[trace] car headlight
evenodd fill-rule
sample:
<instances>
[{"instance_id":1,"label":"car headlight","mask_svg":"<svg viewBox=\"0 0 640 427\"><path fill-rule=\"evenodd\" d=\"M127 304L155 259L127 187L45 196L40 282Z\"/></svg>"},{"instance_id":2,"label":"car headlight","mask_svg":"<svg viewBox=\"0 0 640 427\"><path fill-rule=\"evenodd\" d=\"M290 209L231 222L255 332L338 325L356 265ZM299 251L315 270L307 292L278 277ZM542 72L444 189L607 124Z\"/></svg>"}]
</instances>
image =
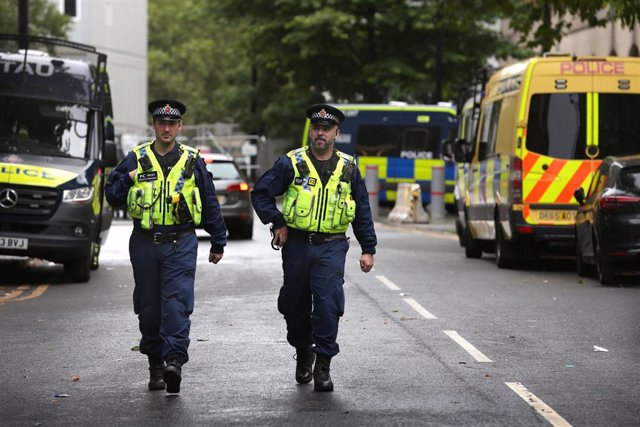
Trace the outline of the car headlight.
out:
<instances>
[{"instance_id":1,"label":"car headlight","mask_svg":"<svg viewBox=\"0 0 640 427\"><path fill-rule=\"evenodd\" d=\"M94 187L82 187L76 189L64 190L63 195L63 203L80 204L86 204L92 202L94 194Z\"/></svg>"}]
</instances>

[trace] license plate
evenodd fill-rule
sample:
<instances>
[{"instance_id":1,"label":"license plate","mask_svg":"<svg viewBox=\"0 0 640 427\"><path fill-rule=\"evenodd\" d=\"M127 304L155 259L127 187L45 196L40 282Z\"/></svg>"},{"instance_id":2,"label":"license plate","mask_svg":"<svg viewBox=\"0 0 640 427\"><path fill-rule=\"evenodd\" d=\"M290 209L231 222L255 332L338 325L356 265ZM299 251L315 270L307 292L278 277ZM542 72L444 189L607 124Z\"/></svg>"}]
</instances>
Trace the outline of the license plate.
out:
<instances>
[{"instance_id":1,"label":"license plate","mask_svg":"<svg viewBox=\"0 0 640 427\"><path fill-rule=\"evenodd\" d=\"M531 218L536 222L575 222L576 211L572 210L532 210L531 213Z\"/></svg>"},{"instance_id":2,"label":"license plate","mask_svg":"<svg viewBox=\"0 0 640 427\"><path fill-rule=\"evenodd\" d=\"M28 238L20 238L6 237L0 236L0 248L12 249L23 250L28 250Z\"/></svg>"}]
</instances>

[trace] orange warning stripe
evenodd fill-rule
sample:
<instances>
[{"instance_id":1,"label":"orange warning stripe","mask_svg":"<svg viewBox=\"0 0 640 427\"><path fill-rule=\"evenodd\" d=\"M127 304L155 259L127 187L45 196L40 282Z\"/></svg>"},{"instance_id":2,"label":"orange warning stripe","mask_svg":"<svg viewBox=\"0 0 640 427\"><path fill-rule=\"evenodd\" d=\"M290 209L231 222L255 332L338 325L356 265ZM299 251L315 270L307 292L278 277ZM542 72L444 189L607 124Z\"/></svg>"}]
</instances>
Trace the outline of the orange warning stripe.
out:
<instances>
[{"instance_id":1,"label":"orange warning stripe","mask_svg":"<svg viewBox=\"0 0 640 427\"><path fill-rule=\"evenodd\" d=\"M544 195L546 191L550 186L553 183L554 179L560 172L565 165L567 160L552 160L548 168L543 174L541 178L536 184L532 190L526 197L526 202L531 203L535 203L539 202Z\"/></svg>"},{"instance_id":2,"label":"orange warning stripe","mask_svg":"<svg viewBox=\"0 0 640 427\"><path fill-rule=\"evenodd\" d=\"M523 161L523 179L526 179L526 177L537 161L540 157L540 155L530 152L528 152Z\"/></svg>"},{"instance_id":3,"label":"orange warning stripe","mask_svg":"<svg viewBox=\"0 0 640 427\"><path fill-rule=\"evenodd\" d=\"M579 187L589 178L592 171L592 167L589 161L583 161L580 165L578 169L569 181L565 187L555 200L556 203L570 203L573 197L575 190Z\"/></svg>"}]
</instances>

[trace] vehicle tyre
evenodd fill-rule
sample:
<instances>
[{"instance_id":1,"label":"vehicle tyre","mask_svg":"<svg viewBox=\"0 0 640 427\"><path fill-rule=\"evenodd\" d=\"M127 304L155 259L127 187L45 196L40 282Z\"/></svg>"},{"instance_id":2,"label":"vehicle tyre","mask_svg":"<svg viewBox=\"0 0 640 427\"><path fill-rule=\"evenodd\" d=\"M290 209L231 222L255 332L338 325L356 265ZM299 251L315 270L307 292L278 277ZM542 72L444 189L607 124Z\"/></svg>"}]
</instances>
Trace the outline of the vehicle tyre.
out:
<instances>
[{"instance_id":1,"label":"vehicle tyre","mask_svg":"<svg viewBox=\"0 0 640 427\"><path fill-rule=\"evenodd\" d=\"M615 283L614 278L613 269L613 265L606 257L602 252L598 245L597 252L597 272L599 281L603 285L611 285Z\"/></svg>"},{"instance_id":2,"label":"vehicle tyre","mask_svg":"<svg viewBox=\"0 0 640 427\"><path fill-rule=\"evenodd\" d=\"M594 270L593 267L585 262L583 256L580 246L578 242L576 242L576 266L577 274L581 277L593 277Z\"/></svg>"},{"instance_id":3,"label":"vehicle tyre","mask_svg":"<svg viewBox=\"0 0 640 427\"><path fill-rule=\"evenodd\" d=\"M466 258L475 259L482 257L482 250L481 243L477 240L472 237L470 231L468 223L464 229L464 240L465 254Z\"/></svg>"},{"instance_id":4,"label":"vehicle tyre","mask_svg":"<svg viewBox=\"0 0 640 427\"><path fill-rule=\"evenodd\" d=\"M495 231L496 235L495 242L495 247L496 263L499 268L503 269L508 268L513 268L515 259L515 254L514 245L510 242L506 240L500 224L497 220L495 226Z\"/></svg>"},{"instance_id":5,"label":"vehicle tyre","mask_svg":"<svg viewBox=\"0 0 640 427\"><path fill-rule=\"evenodd\" d=\"M459 244L461 247L465 247L464 232L464 227L462 223L458 217L455 221L456 232L458 237Z\"/></svg>"},{"instance_id":6,"label":"vehicle tyre","mask_svg":"<svg viewBox=\"0 0 640 427\"><path fill-rule=\"evenodd\" d=\"M253 223L240 225L233 227L228 228L229 235L229 239L252 239L253 233Z\"/></svg>"},{"instance_id":7,"label":"vehicle tyre","mask_svg":"<svg viewBox=\"0 0 640 427\"><path fill-rule=\"evenodd\" d=\"M92 257L85 257L64 264L64 270L66 275L70 278L72 282L84 283L89 281L92 262Z\"/></svg>"}]
</instances>

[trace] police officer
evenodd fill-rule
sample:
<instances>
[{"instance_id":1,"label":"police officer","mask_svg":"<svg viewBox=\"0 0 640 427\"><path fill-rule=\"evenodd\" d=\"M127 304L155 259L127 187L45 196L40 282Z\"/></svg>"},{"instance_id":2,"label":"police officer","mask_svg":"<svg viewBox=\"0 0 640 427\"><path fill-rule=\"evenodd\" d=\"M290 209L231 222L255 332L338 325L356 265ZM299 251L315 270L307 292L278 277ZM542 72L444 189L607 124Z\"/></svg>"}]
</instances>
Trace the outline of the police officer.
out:
<instances>
[{"instance_id":1,"label":"police officer","mask_svg":"<svg viewBox=\"0 0 640 427\"><path fill-rule=\"evenodd\" d=\"M140 352L148 356L150 374L149 389L178 393L180 389L182 367L188 360L190 317L194 307L194 285L198 242L193 228L200 225L211 237L210 262L216 264L222 259L226 240L226 230L212 180L197 150L175 141L182 126L182 116L187 110L183 103L169 99L160 99L150 103L148 109L153 118L155 140L136 146L110 174L105 189L107 201L114 207L125 206L134 223L129 249L135 284L133 296L135 312L138 316L141 334Z\"/></svg>"},{"instance_id":2,"label":"police officer","mask_svg":"<svg viewBox=\"0 0 640 427\"><path fill-rule=\"evenodd\" d=\"M325 104L315 104L307 109L306 114L310 120L309 145L289 152L277 160L271 169L259 178L252 191L252 203L261 221L272 226L274 248L282 248L282 261L284 277L278 300L278 309L284 316L287 327L287 340L296 350L296 381L304 385L314 379L314 391L333 391L334 386L330 374L330 361L340 350L336 342L339 318L343 315L344 307L343 277L346 254L350 243L345 233L350 223L361 247L360 268L365 273L372 269L377 241L368 200L368 194L353 157L337 150L334 146L344 114L338 108ZM275 197L284 194L282 213L276 206Z\"/></svg>"}]
</instances>

